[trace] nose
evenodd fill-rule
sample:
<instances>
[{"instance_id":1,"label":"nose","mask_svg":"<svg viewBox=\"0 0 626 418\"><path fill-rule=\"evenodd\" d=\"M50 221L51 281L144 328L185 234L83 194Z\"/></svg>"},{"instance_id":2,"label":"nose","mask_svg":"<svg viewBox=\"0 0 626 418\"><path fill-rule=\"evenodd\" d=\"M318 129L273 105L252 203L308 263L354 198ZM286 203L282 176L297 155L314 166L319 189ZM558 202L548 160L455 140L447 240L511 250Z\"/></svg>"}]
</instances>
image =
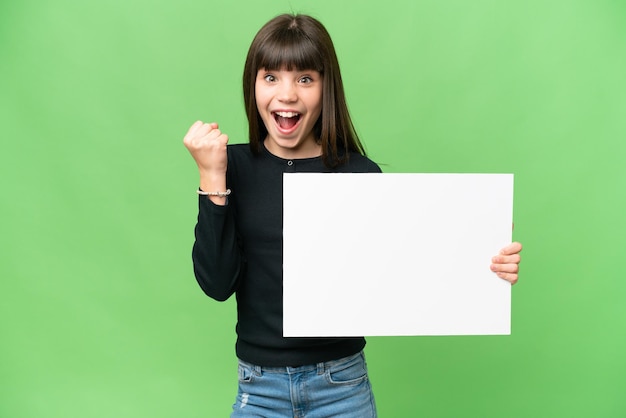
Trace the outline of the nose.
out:
<instances>
[{"instance_id":1,"label":"nose","mask_svg":"<svg viewBox=\"0 0 626 418\"><path fill-rule=\"evenodd\" d=\"M290 81L286 80L279 84L279 89L277 97L281 102L286 102L288 103L297 101L297 94L296 89L294 84Z\"/></svg>"}]
</instances>

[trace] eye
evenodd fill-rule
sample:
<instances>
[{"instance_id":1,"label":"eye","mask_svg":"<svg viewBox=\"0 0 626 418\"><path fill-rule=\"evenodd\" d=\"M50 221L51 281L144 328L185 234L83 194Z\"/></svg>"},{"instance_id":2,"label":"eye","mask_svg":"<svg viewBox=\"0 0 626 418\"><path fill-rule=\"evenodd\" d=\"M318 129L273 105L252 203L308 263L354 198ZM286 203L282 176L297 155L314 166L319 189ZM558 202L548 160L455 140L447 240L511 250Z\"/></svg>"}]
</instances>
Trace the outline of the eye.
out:
<instances>
[{"instance_id":1,"label":"eye","mask_svg":"<svg viewBox=\"0 0 626 418\"><path fill-rule=\"evenodd\" d=\"M300 84L301 83L306 84L312 83L314 81L312 77L308 76L304 76L299 79Z\"/></svg>"},{"instance_id":2,"label":"eye","mask_svg":"<svg viewBox=\"0 0 626 418\"><path fill-rule=\"evenodd\" d=\"M266 74L264 77L264 80L267 82L272 82L276 81L276 77L274 75L270 74Z\"/></svg>"}]
</instances>

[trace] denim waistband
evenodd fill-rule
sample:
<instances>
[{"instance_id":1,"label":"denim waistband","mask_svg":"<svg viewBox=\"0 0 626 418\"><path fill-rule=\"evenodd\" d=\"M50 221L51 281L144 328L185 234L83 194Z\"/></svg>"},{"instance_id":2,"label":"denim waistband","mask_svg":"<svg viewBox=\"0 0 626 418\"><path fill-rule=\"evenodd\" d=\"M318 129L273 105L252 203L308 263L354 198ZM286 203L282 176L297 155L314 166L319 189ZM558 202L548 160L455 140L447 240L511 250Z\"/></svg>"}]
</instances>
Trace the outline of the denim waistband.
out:
<instances>
[{"instance_id":1,"label":"denim waistband","mask_svg":"<svg viewBox=\"0 0 626 418\"><path fill-rule=\"evenodd\" d=\"M272 373L293 374L317 370L318 374L323 374L326 370L339 364L347 363L358 358L364 359L363 350L353 355L334 360L312 364L292 367L293 366L282 366L278 367L274 366L269 367L256 365L246 362L238 358L239 363L251 369L255 374L260 375L263 373Z\"/></svg>"}]
</instances>

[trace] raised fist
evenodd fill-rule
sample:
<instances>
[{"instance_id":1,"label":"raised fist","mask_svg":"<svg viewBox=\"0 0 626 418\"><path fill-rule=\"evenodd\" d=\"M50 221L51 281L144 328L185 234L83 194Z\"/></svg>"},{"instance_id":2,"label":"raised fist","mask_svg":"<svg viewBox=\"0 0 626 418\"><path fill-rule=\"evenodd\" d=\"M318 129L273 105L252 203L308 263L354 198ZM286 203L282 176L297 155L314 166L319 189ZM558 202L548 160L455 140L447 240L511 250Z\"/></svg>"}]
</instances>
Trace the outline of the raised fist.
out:
<instances>
[{"instance_id":1,"label":"raised fist","mask_svg":"<svg viewBox=\"0 0 626 418\"><path fill-rule=\"evenodd\" d=\"M196 121L189 129L184 138L184 144L191 154L197 164L201 177L206 176L221 176L225 175L227 167L227 148L228 136L222 133L219 129L217 123L204 123L201 121Z\"/></svg>"}]
</instances>

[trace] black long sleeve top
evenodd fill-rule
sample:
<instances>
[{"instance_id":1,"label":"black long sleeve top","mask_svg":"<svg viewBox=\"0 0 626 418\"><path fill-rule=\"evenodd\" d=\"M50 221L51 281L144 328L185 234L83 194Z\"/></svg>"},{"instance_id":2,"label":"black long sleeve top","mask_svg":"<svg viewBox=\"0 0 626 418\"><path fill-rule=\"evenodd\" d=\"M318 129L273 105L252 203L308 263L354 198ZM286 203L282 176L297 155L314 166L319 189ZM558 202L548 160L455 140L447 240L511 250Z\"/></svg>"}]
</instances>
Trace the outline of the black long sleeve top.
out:
<instances>
[{"instance_id":1,"label":"black long sleeve top","mask_svg":"<svg viewBox=\"0 0 626 418\"><path fill-rule=\"evenodd\" d=\"M242 360L262 366L297 366L336 359L354 354L365 347L365 338L286 338L282 336L283 303L282 272L283 249L282 230L282 214L283 172L381 172L380 168L372 161L357 153L352 153L347 163L333 169L325 167L320 157L303 159L287 160L275 156L263 147L260 155L253 155L248 144L228 145L227 187L232 191L225 206L216 205L204 196L199 197L199 212L192 255L195 275L200 286L207 295L219 301L225 300L236 292L238 315L236 353ZM327 231L331 236L335 231Z\"/></svg>"}]
</instances>

